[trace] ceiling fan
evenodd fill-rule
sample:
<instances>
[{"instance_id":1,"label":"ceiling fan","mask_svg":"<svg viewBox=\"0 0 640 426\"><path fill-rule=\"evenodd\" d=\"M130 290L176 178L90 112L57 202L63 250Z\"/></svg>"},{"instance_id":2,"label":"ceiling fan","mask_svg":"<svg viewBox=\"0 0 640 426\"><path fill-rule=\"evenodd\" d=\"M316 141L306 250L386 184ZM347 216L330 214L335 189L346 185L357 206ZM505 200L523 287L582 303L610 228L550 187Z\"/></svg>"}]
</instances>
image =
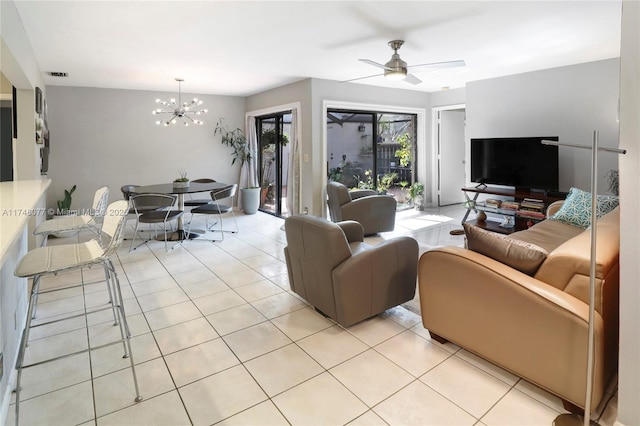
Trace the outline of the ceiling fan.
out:
<instances>
[{"instance_id":1,"label":"ceiling fan","mask_svg":"<svg viewBox=\"0 0 640 426\"><path fill-rule=\"evenodd\" d=\"M348 82L384 75L385 78L392 80L403 80L412 84L419 84L423 82L414 75L407 72L410 67L413 70L417 68L441 68L465 66L465 62L462 60L430 63L415 65L409 65L399 57L398 51L404 43L404 40L393 40L387 43L394 52L390 60L384 65L368 59L358 59L361 61L384 70L384 74L378 74L342 81Z\"/></svg>"}]
</instances>

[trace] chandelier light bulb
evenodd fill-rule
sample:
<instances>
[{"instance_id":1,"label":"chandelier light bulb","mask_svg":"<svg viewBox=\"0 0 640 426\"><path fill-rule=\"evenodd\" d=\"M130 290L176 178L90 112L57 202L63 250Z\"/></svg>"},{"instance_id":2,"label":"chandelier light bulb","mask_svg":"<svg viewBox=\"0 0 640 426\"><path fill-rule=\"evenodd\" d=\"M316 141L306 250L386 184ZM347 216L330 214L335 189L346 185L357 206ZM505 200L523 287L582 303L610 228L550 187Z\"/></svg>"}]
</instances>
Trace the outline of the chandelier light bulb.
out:
<instances>
[{"instance_id":1,"label":"chandelier light bulb","mask_svg":"<svg viewBox=\"0 0 640 426\"><path fill-rule=\"evenodd\" d=\"M171 98L169 102L162 101L158 98L156 102L166 107L165 109L159 108L153 111L153 114L167 114L169 118L157 121L156 124L161 124L165 126L176 123L178 117L182 119L184 125L187 126L192 123L202 126L203 122L199 120L196 120L191 116L196 115L200 115L208 112L208 109L195 109L193 108L203 104L203 101L195 98L190 102L181 102L181 85L182 79L177 78L174 80L178 81L179 87L179 94L177 104L175 98Z\"/></svg>"}]
</instances>

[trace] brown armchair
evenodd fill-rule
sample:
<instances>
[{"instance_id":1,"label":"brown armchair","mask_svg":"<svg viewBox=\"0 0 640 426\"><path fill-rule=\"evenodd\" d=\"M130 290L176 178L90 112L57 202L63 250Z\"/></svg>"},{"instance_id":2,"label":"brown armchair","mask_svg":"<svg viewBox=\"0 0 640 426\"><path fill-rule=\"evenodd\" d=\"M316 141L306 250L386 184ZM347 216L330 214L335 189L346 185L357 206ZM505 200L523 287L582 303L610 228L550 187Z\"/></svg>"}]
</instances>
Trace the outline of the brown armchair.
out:
<instances>
[{"instance_id":1,"label":"brown armchair","mask_svg":"<svg viewBox=\"0 0 640 426\"><path fill-rule=\"evenodd\" d=\"M397 237L373 246L363 243L363 227L355 221L347 221L335 224L321 218L297 214L286 219L285 224L287 245L284 250L291 289L321 312L345 327L352 325L414 298L416 287L418 252L418 243L410 237Z\"/></svg>"},{"instance_id":2,"label":"brown armchair","mask_svg":"<svg viewBox=\"0 0 640 426\"><path fill-rule=\"evenodd\" d=\"M329 182L327 186L328 204L331 220L336 223L341 221L352 220L359 222L364 227L364 235L372 235L380 232L393 231L395 225L396 201L391 195L380 195L371 190L361 190L349 191L345 185L337 182Z\"/></svg>"}]
</instances>

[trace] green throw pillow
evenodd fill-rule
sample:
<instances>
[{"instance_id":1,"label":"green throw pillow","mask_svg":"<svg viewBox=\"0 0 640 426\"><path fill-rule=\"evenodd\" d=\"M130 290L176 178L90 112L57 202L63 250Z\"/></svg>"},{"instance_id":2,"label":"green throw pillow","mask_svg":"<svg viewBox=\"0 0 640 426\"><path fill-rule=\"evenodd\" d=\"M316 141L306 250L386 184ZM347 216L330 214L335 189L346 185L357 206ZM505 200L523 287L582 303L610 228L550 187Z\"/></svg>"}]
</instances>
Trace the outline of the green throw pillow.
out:
<instances>
[{"instance_id":1,"label":"green throw pillow","mask_svg":"<svg viewBox=\"0 0 640 426\"><path fill-rule=\"evenodd\" d=\"M591 225L591 193L575 188L571 188L569 194L561 208L552 216L549 219L586 229ZM597 204L596 217L599 218L617 207L620 199L616 196L598 195L596 199Z\"/></svg>"}]
</instances>

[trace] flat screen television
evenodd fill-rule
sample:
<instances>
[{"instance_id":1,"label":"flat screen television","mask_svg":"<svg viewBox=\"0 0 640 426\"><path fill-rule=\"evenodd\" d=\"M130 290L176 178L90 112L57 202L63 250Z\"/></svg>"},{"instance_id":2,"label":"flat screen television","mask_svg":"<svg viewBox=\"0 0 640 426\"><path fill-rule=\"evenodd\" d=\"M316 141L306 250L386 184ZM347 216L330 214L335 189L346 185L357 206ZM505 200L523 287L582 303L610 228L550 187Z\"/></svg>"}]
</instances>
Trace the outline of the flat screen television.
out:
<instances>
[{"instance_id":1,"label":"flat screen television","mask_svg":"<svg viewBox=\"0 0 640 426\"><path fill-rule=\"evenodd\" d=\"M521 189L548 191L557 191L559 187L559 175L558 146L541 144L541 140L549 140L558 141L558 137L519 137L515 138L471 138L471 181L479 184L512 186Z\"/></svg>"}]
</instances>

